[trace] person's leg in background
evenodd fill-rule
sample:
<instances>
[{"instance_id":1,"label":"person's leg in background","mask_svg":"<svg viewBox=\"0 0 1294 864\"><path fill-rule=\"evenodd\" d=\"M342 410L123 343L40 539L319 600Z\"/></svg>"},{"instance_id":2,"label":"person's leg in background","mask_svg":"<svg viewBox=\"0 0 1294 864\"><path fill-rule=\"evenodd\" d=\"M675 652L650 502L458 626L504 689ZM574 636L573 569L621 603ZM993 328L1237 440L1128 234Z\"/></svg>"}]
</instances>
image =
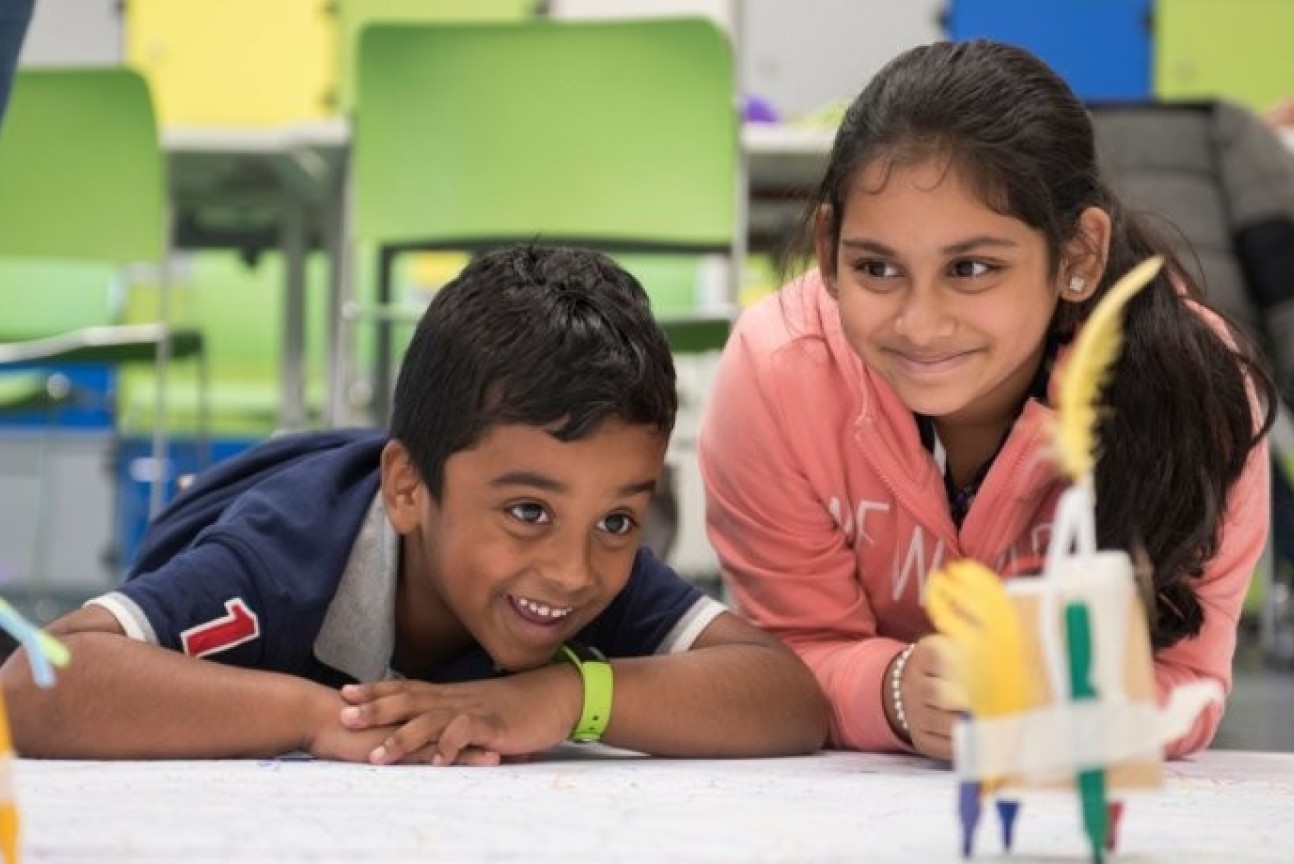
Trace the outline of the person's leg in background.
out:
<instances>
[{"instance_id":1,"label":"person's leg in background","mask_svg":"<svg viewBox=\"0 0 1294 864\"><path fill-rule=\"evenodd\" d=\"M0 132L3 127L3 120L22 43L33 10L34 0L1 0L0 5ZM0 630L0 657L7 657L16 646L16 642ZM4 206L4 202L0 202L0 206Z\"/></svg>"},{"instance_id":2,"label":"person's leg in background","mask_svg":"<svg viewBox=\"0 0 1294 864\"><path fill-rule=\"evenodd\" d=\"M1273 546L1271 582L1269 588L1277 596L1267 598L1267 603L1276 602L1274 644L1267 646L1270 654L1266 659L1288 664L1294 661L1294 491L1284 465L1273 464L1272 479L1273 483L1272 496L1273 522L1271 542Z\"/></svg>"},{"instance_id":3,"label":"person's leg in background","mask_svg":"<svg viewBox=\"0 0 1294 864\"><path fill-rule=\"evenodd\" d=\"M0 5L0 129L3 125L3 119L21 46L33 11L34 0L5 0Z\"/></svg>"}]
</instances>

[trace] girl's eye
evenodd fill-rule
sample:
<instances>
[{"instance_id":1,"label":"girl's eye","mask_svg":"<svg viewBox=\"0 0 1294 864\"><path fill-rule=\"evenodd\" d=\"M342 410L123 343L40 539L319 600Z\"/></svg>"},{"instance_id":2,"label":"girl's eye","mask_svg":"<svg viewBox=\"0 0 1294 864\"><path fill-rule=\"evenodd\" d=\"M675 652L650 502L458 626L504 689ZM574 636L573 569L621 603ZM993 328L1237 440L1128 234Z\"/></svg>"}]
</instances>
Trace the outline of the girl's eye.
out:
<instances>
[{"instance_id":1,"label":"girl's eye","mask_svg":"<svg viewBox=\"0 0 1294 864\"><path fill-rule=\"evenodd\" d=\"M888 262L877 260L864 260L855 264L855 270L863 277L879 279L891 278L898 275L898 269Z\"/></svg>"},{"instance_id":2,"label":"girl's eye","mask_svg":"<svg viewBox=\"0 0 1294 864\"><path fill-rule=\"evenodd\" d=\"M991 272L993 268L989 265L981 261L970 259L964 259L953 262L949 269L952 275L959 278L975 278L984 276Z\"/></svg>"},{"instance_id":3,"label":"girl's eye","mask_svg":"<svg viewBox=\"0 0 1294 864\"><path fill-rule=\"evenodd\" d=\"M508 506L507 511L514 519L529 524L546 524L552 521L544 506L534 502L524 502Z\"/></svg>"},{"instance_id":4,"label":"girl's eye","mask_svg":"<svg viewBox=\"0 0 1294 864\"><path fill-rule=\"evenodd\" d=\"M637 525L632 517L624 513L613 513L603 518L598 524L599 529L616 536L623 536L632 532Z\"/></svg>"}]
</instances>

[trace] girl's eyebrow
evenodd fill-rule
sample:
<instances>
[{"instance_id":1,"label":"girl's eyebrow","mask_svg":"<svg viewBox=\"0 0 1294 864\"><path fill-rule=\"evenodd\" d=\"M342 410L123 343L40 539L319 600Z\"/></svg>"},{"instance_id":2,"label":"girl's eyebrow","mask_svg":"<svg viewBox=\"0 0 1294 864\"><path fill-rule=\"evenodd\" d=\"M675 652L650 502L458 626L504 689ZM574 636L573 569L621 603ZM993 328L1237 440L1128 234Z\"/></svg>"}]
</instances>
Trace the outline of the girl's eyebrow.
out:
<instances>
[{"instance_id":1,"label":"girl's eyebrow","mask_svg":"<svg viewBox=\"0 0 1294 864\"><path fill-rule=\"evenodd\" d=\"M979 235L942 247L941 253L947 255L959 255L987 247L996 248L1018 248L1018 242L1009 238L990 235ZM849 249L889 257L897 257L897 252L886 245L877 241L863 238L847 238L841 238L840 245Z\"/></svg>"},{"instance_id":2,"label":"girl's eyebrow","mask_svg":"<svg viewBox=\"0 0 1294 864\"><path fill-rule=\"evenodd\" d=\"M994 248L1016 248L1019 244L1014 240L1009 238L990 235L979 235L944 247L942 251L946 254L951 255L965 254L971 251L987 247Z\"/></svg>"}]
</instances>

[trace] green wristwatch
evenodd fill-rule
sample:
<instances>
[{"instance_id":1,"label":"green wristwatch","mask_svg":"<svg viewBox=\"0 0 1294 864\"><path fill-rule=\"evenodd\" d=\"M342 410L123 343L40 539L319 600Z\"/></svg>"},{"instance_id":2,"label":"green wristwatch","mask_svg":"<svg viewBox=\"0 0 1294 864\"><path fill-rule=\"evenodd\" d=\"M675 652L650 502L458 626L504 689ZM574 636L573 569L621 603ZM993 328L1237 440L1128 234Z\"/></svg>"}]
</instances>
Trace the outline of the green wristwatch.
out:
<instances>
[{"instance_id":1,"label":"green wristwatch","mask_svg":"<svg viewBox=\"0 0 1294 864\"><path fill-rule=\"evenodd\" d=\"M581 743L589 743L599 741L608 724L611 712L613 691L613 675L612 668L606 657L595 648L575 643L565 643L558 650L557 657L574 665L581 675L583 686L583 703L580 718L571 733L570 740Z\"/></svg>"}]
</instances>

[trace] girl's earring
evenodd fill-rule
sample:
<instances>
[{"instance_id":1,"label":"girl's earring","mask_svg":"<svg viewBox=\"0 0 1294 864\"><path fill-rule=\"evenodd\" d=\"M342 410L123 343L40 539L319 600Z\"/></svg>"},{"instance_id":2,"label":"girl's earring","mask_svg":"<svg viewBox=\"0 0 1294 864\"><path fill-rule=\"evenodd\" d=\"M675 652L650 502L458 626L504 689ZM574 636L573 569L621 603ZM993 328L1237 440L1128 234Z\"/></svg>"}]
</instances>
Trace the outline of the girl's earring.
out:
<instances>
[{"instance_id":1,"label":"girl's earring","mask_svg":"<svg viewBox=\"0 0 1294 864\"><path fill-rule=\"evenodd\" d=\"M1086 286L1086 282L1085 278L1079 275L1075 275L1070 278L1067 288L1068 292L1075 295L1082 294Z\"/></svg>"}]
</instances>

